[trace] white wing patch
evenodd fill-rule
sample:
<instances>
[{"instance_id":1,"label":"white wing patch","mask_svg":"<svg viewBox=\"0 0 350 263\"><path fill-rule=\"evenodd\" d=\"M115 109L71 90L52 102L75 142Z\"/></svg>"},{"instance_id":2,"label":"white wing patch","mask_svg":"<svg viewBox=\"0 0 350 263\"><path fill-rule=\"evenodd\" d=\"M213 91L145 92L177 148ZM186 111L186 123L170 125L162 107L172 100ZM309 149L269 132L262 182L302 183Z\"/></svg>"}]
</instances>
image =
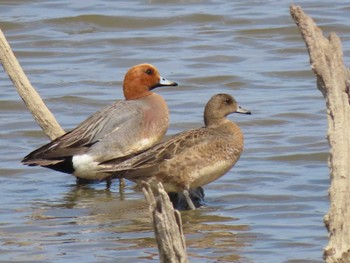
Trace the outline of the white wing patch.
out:
<instances>
[{"instance_id":1,"label":"white wing patch","mask_svg":"<svg viewBox=\"0 0 350 263\"><path fill-rule=\"evenodd\" d=\"M94 161L93 157L87 154L82 154L84 155L78 155L73 157L72 160L73 166L75 170L74 175L77 177L85 179L94 179L94 180L98 179L102 179L106 178L109 174L101 173L97 172L97 168L98 162Z\"/></svg>"},{"instance_id":2,"label":"white wing patch","mask_svg":"<svg viewBox=\"0 0 350 263\"><path fill-rule=\"evenodd\" d=\"M146 149L152 146L154 143L156 139L157 138L148 138L146 139L145 139L138 141L136 145L137 145L137 149Z\"/></svg>"}]
</instances>

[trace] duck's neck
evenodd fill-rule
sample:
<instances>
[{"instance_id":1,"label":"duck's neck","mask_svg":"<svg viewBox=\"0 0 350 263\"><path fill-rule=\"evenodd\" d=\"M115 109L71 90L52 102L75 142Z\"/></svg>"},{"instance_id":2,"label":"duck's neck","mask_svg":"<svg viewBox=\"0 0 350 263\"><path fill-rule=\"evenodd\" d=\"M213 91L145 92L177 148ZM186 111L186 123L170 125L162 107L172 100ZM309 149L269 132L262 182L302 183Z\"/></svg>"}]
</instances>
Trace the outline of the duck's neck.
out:
<instances>
[{"instance_id":1,"label":"duck's neck","mask_svg":"<svg viewBox=\"0 0 350 263\"><path fill-rule=\"evenodd\" d=\"M123 91L125 99L128 100L133 100L138 99L149 96L150 95L154 93L152 92L150 92L147 88L140 85L136 85L132 86L130 85L127 87L123 87Z\"/></svg>"},{"instance_id":2,"label":"duck's neck","mask_svg":"<svg viewBox=\"0 0 350 263\"><path fill-rule=\"evenodd\" d=\"M207 128L212 128L217 130L224 134L228 134L230 135L234 134L236 136L243 136L242 132L238 125L231 121L226 118L221 118L223 119L216 119L218 120L211 119L211 121L205 123Z\"/></svg>"},{"instance_id":3,"label":"duck's neck","mask_svg":"<svg viewBox=\"0 0 350 263\"><path fill-rule=\"evenodd\" d=\"M212 127L217 126L219 125L227 123L225 122L230 122L229 120L224 117L216 118L212 117L210 118L204 118L204 122L206 127Z\"/></svg>"}]
</instances>

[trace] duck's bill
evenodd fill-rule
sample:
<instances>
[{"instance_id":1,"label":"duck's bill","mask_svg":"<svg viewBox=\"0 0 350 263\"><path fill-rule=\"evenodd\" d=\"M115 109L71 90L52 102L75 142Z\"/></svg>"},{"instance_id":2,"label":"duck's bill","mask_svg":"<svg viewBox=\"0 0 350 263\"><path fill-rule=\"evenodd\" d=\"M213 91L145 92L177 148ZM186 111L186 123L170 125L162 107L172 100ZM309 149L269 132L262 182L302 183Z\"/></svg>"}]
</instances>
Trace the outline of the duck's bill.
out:
<instances>
[{"instance_id":1,"label":"duck's bill","mask_svg":"<svg viewBox=\"0 0 350 263\"><path fill-rule=\"evenodd\" d=\"M176 86L179 85L175 82L167 80L166 78L160 77L160 81L159 82L158 87L161 86Z\"/></svg>"},{"instance_id":2,"label":"duck's bill","mask_svg":"<svg viewBox=\"0 0 350 263\"><path fill-rule=\"evenodd\" d=\"M251 111L245 109L240 106L239 105L236 111L236 113L245 114L249 114L250 116L251 112Z\"/></svg>"}]
</instances>

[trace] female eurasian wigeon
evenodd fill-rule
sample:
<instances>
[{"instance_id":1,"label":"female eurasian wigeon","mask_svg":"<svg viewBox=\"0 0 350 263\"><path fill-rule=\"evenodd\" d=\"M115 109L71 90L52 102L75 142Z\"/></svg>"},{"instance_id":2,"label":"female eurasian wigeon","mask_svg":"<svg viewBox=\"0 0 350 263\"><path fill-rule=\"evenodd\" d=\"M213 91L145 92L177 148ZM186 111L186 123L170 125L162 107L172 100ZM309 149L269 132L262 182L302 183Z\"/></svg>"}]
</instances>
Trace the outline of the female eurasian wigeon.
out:
<instances>
[{"instance_id":1,"label":"female eurasian wigeon","mask_svg":"<svg viewBox=\"0 0 350 263\"><path fill-rule=\"evenodd\" d=\"M238 113L251 114L251 112L239 107L233 97L227 94L217 94L210 99L205 108L204 115L205 127L184 131L138 155L123 162L117 159L100 164L101 171L113 174L116 177L122 177L138 183L143 180L149 182L154 188L158 181L162 182L167 192L183 192L189 207L194 210L195 207L189 196L189 190L205 185L217 179L222 176L231 169L240 157L243 147L243 134L241 130L237 125L226 118L227 115L235 112Z\"/></svg>"},{"instance_id":2,"label":"female eurasian wigeon","mask_svg":"<svg viewBox=\"0 0 350 263\"><path fill-rule=\"evenodd\" d=\"M96 168L98 163L116 158L128 158L136 153L149 148L160 141L167 131L169 124L169 115L168 108L164 99L157 94L150 91L161 86L177 86L176 82L169 81L161 76L156 68L149 64L141 64L133 67L126 73L123 84L123 89L125 100L116 102L96 113L83 122L71 131L49 143L32 152L23 159L22 163L32 166L38 165L66 173L70 173L81 179L96 180L108 179L109 174L99 172Z\"/></svg>"}]
</instances>

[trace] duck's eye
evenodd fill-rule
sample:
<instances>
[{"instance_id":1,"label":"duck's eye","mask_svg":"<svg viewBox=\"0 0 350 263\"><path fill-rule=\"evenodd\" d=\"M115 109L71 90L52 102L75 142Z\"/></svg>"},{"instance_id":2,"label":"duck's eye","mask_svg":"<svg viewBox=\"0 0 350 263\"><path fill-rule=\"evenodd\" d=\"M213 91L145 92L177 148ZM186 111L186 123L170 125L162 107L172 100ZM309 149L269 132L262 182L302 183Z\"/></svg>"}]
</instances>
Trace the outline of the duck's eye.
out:
<instances>
[{"instance_id":1,"label":"duck's eye","mask_svg":"<svg viewBox=\"0 0 350 263\"><path fill-rule=\"evenodd\" d=\"M148 69L144 72L149 75L152 75L153 74L153 70L149 68L150 69Z\"/></svg>"},{"instance_id":2,"label":"duck's eye","mask_svg":"<svg viewBox=\"0 0 350 263\"><path fill-rule=\"evenodd\" d=\"M225 101L226 104L228 105L232 104L232 100L230 98L226 98Z\"/></svg>"}]
</instances>

